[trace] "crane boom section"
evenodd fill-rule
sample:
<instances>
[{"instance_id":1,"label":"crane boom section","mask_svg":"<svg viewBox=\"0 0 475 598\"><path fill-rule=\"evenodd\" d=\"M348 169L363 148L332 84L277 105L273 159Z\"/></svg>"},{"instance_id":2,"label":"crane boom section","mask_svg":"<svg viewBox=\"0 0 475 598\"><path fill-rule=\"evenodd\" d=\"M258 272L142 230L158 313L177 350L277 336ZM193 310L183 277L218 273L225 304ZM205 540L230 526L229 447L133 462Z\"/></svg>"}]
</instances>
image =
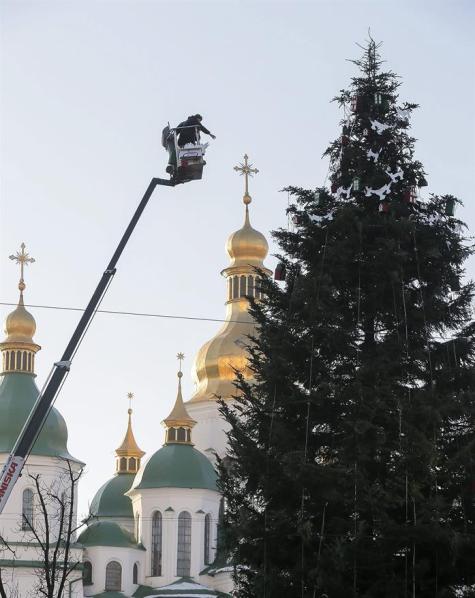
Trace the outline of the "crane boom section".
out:
<instances>
[{"instance_id":1,"label":"crane boom section","mask_svg":"<svg viewBox=\"0 0 475 598\"><path fill-rule=\"evenodd\" d=\"M12 490L21 473L22 469L45 422L56 398L69 372L70 366L85 334L115 274L118 261L130 238L154 190L157 185L174 186L172 181L153 177L119 243L90 300L60 360L55 363L9 456L2 470L0 478L0 515Z\"/></svg>"}]
</instances>

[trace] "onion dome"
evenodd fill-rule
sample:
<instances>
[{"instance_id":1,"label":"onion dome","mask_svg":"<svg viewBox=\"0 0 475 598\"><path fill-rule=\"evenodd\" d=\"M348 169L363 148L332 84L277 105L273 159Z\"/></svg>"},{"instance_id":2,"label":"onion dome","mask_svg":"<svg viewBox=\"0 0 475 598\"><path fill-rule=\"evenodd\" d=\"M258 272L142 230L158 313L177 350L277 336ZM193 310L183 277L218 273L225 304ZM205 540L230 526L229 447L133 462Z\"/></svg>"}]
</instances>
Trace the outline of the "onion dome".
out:
<instances>
[{"instance_id":1,"label":"onion dome","mask_svg":"<svg viewBox=\"0 0 475 598\"><path fill-rule=\"evenodd\" d=\"M249 380L253 377L248 367L248 355L246 347L250 341L248 337L256 335L256 327L248 311L250 297L258 301L261 297L260 284L261 276L271 276L272 272L265 266L264 261L268 253L268 243L263 234L253 228L250 223L249 206L252 200L248 190L248 178L259 171L248 164L248 156L244 155L244 163L234 169L245 176L245 189L243 200L245 207L244 225L229 236L225 247L230 259L230 265L220 273L227 279L227 294L225 323L217 334L200 349L194 362L194 377L198 387L190 402L214 400L219 397L227 399L237 394L234 384L237 369Z\"/></svg>"},{"instance_id":2,"label":"onion dome","mask_svg":"<svg viewBox=\"0 0 475 598\"><path fill-rule=\"evenodd\" d=\"M244 196L243 200L245 204L245 218L243 226L229 236L226 245L226 250L231 260L230 267L243 266L245 267L252 266L260 268L264 268L263 261L268 253L268 243L264 235L252 227L250 223L249 212L249 204L251 200L250 196Z\"/></svg>"},{"instance_id":3,"label":"onion dome","mask_svg":"<svg viewBox=\"0 0 475 598\"><path fill-rule=\"evenodd\" d=\"M33 337L36 330L35 318L24 308L23 293L26 286L23 278L24 266L36 261L25 252L25 246L22 242L21 251L9 257L20 265L21 273L19 285L20 297L16 309L7 316L5 323L5 340L0 343L3 367L1 374L3 379L0 385L0 453L10 453L35 403L40 391L35 383L34 360L36 352L42 348L34 342ZM33 447L32 454L45 456L60 457L76 461L69 453L67 446L68 434L66 423L61 414L53 406Z\"/></svg>"},{"instance_id":4,"label":"onion dome","mask_svg":"<svg viewBox=\"0 0 475 598\"><path fill-rule=\"evenodd\" d=\"M116 523L105 521L100 521L91 524L82 532L78 538L78 542L86 547L101 546L107 546L125 548L133 548L142 550L146 550L142 545L137 543L132 533L129 532Z\"/></svg>"},{"instance_id":5,"label":"onion dome","mask_svg":"<svg viewBox=\"0 0 475 598\"><path fill-rule=\"evenodd\" d=\"M128 518L133 519L133 513L132 502L125 494L131 487L133 483L135 475L130 473L120 474L116 474L113 478L109 479L96 493L90 505L89 511L91 516L99 518Z\"/></svg>"},{"instance_id":6,"label":"onion dome","mask_svg":"<svg viewBox=\"0 0 475 598\"><path fill-rule=\"evenodd\" d=\"M133 514L132 501L124 494L131 488L136 474L140 467L141 459L145 454L138 446L133 433L131 420L132 410L129 405L128 414L128 421L127 430L123 441L118 449L116 449L116 474L98 489L91 503L89 511L93 517L104 518L129 518L133 519ZM130 403L134 395L130 392L126 395Z\"/></svg>"},{"instance_id":7,"label":"onion dome","mask_svg":"<svg viewBox=\"0 0 475 598\"><path fill-rule=\"evenodd\" d=\"M126 434L120 446L116 450L116 472L119 474L131 473L135 474L140 467L141 458L146 454L138 447L132 429L131 417L133 412L129 406L128 413L128 424ZM133 393L128 393L129 401L134 397Z\"/></svg>"},{"instance_id":8,"label":"onion dome","mask_svg":"<svg viewBox=\"0 0 475 598\"><path fill-rule=\"evenodd\" d=\"M184 405L182 396L181 379L183 375L181 368L181 362L184 357L183 353L179 353L178 358L180 361L180 369L178 373L178 386L177 397L173 408L168 417L163 420L162 424L166 429L166 444L175 443L186 443L191 444L191 431L196 422L189 415Z\"/></svg>"},{"instance_id":9,"label":"onion dome","mask_svg":"<svg viewBox=\"0 0 475 598\"><path fill-rule=\"evenodd\" d=\"M33 376L17 372L13 373L4 373L3 379L0 385L0 453L10 453L35 403L40 391L36 385ZM77 460L70 455L67 447L68 435L67 427L64 419L57 409L53 407L49 414L41 432L32 449L32 454L55 457L60 457L72 460Z\"/></svg>"},{"instance_id":10,"label":"onion dome","mask_svg":"<svg viewBox=\"0 0 475 598\"><path fill-rule=\"evenodd\" d=\"M191 440L191 430L196 422L190 417L183 403L181 388L181 380L182 374L181 367L178 376L178 389L177 398L173 410L163 423L166 429L166 438L165 445L153 454L146 464L141 467L135 479L131 490L158 488L182 488L205 489L217 491L217 474L208 458L193 446ZM178 356L180 360L184 357L180 352Z\"/></svg>"},{"instance_id":11,"label":"onion dome","mask_svg":"<svg viewBox=\"0 0 475 598\"><path fill-rule=\"evenodd\" d=\"M5 339L0 345L0 349L2 353L2 373L11 372L20 372L34 374L34 362L35 354L42 348L34 342L33 337L36 331L36 323L34 317L25 308L24 303L23 292L26 287L23 276L24 274L24 266L35 261L25 250L25 244L21 243L21 251L9 257L20 265L20 280L18 286L20 293L18 304L15 310L6 317L4 325Z\"/></svg>"}]
</instances>

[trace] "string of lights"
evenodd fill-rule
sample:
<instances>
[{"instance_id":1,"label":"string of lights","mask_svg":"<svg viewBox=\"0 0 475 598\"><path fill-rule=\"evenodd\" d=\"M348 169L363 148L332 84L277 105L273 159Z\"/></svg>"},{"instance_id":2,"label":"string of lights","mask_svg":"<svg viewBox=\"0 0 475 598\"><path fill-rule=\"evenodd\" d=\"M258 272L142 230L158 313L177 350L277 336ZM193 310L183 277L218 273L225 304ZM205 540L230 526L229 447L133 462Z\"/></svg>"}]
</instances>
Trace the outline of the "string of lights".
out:
<instances>
[{"instance_id":1,"label":"string of lights","mask_svg":"<svg viewBox=\"0 0 475 598\"><path fill-rule=\"evenodd\" d=\"M227 321L239 324L247 324L249 323L236 320L226 320L222 318L216 318L195 316L179 315L129 311L102 309L98 309L96 313L102 313L112 315L122 315L140 317L171 319L214 322L222 323ZM25 307L28 307L36 309L45 309L67 311L84 312L83 308L64 306L32 304L25 304ZM18 302L0 302L0 305L7 306L16 306Z\"/></svg>"}]
</instances>

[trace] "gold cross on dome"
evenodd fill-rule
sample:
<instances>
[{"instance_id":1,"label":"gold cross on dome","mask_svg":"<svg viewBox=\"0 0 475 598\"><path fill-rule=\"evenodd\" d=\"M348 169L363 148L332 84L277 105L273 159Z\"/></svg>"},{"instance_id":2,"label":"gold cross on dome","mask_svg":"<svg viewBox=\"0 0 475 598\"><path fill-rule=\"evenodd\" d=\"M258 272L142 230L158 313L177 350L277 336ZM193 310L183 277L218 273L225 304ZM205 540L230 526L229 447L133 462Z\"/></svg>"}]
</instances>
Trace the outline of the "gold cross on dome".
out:
<instances>
[{"instance_id":1,"label":"gold cross on dome","mask_svg":"<svg viewBox=\"0 0 475 598\"><path fill-rule=\"evenodd\" d=\"M17 251L16 254L9 255L9 259L13 260L20 265L20 279L18 287L20 291L24 290L26 286L24 282L24 266L35 262L35 259L30 256L25 250L25 244L21 242L21 251Z\"/></svg>"},{"instance_id":2,"label":"gold cross on dome","mask_svg":"<svg viewBox=\"0 0 475 598\"><path fill-rule=\"evenodd\" d=\"M250 203L251 198L250 197L248 187L248 183L249 177L251 177L259 172L258 168L253 168L252 164L248 162L248 156L246 153L244 156L244 163L240 163L239 166L235 166L234 169L235 171L240 173L241 177L243 174L245 177L245 190L244 199L245 203Z\"/></svg>"},{"instance_id":3,"label":"gold cross on dome","mask_svg":"<svg viewBox=\"0 0 475 598\"><path fill-rule=\"evenodd\" d=\"M180 352L177 354L177 358L179 361L179 365L180 373L182 370L182 361L183 361L185 357L184 353Z\"/></svg>"},{"instance_id":4,"label":"gold cross on dome","mask_svg":"<svg viewBox=\"0 0 475 598\"><path fill-rule=\"evenodd\" d=\"M129 401L129 410L131 409L132 399L134 399L134 394L132 392L128 392L127 394L127 398Z\"/></svg>"}]
</instances>

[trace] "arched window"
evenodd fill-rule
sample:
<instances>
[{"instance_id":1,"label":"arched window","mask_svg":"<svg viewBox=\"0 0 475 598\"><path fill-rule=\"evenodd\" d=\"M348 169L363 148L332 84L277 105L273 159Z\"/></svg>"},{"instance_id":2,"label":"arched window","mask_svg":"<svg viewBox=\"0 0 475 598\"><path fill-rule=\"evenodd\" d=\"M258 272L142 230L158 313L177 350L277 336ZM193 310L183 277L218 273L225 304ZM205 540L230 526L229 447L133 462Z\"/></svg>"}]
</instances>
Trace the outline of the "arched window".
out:
<instances>
[{"instance_id":1,"label":"arched window","mask_svg":"<svg viewBox=\"0 0 475 598\"><path fill-rule=\"evenodd\" d=\"M242 275L240 278L240 296L242 297L246 296L247 292L246 287L246 276Z\"/></svg>"},{"instance_id":2,"label":"arched window","mask_svg":"<svg viewBox=\"0 0 475 598\"><path fill-rule=\"evenodd\" d=\"M184 428L180 427L177 432L177 440L180 442L185 442L186 440L186 433Z\"/></svg>"},{"instance_id":3,"label":"arched window","mask_svg":"<svg viewBox=\"0 0 475 598\"><path fill-rule=\"evenodd\" d=\"M210 550L211 524L211 515L207 514L205 517L204 538L204 561L205 565L209 565L211 561Z\"/></svg>"},{"instance_id":4,"label":"arched window","mask_svg":"<svg viewBox=\"0 0 475 598\"><path fill-rule=\"evenodd\" d=\"M30 530L34 525L34 495L32 490L27 488L23 491L22 500L22 521L21 530Z\"/></svg>"},{"instance_id":5,"label":"arched window","mask_svg":"<svg viewBox=\"0 0 475 598\"><path fill-rule=\"evenodd\" d=\"M87 561L84 561L83 570L83 584L87 585L91 585L93 583L92 576L92 566L91 562Z\"/></svg>"},{"instance_id":6,"label":"arched window","mask_svg":"<svg viewBox=\"0 0 475 598\"><path fill-rule=\"evenodd\" d=\"M32 371L32 355L30 352L28 355L28 371Z\"/></svg>"},{"instance_id":7,"label":"arched window","mask_svg":"<svg viewBox=\"0 0 475 598\"><path fill-rule=\"evenodd\" d=\"M250 296L254 296L254 277L250 275L249 277L248 275L248 295Z\"/></svg>"},{"instance_id":8,"label":"arched window","mask_svg":"<svg viewBox=\"0 0 475 598\"><path fill-rule=\"evenodd\" d=\"M136 459L134 457L130 457L129 460L129 469L131 470L135 470L136 468Z\"/></svg>"},{"instance_id":9,"label":"arched window","mask_svg":"<svg viewBox=\"0 0 475 598\"><path fill-rule=\"evenodd\" d=\"M120 466L120 471L126 471L127 469L127 460L125 457L121 457L123 458L120 458L120 463L119 468Z\"/></svg>"},{"instance_id":10,"label":"arched window","mask_svg":"<svg viewBox=\"0 0 475 598\"><path fill-rule=\"evenodd\" d=\"M232 299L232 277L229 277L227 283L228 281L228 301Z\"/></svg>"},{"instance_id":11,"label":"arched window","mask_svg":"<svg viewBox=\"0 0 475 598\"><path fill-rule=\"evenodd\" d=\"M262 295L260 287L260 281L259 277L256 277L255 282L255 297L259 299L260 299Z\"/></svg>"},{"instance_id":12,"label":"arched window","mask_svg":"<svg viewBox=\"0 0 475 598\"><path fill-rule=\"evenodd\" d=\"M238 298L239 294L239 279L236 275L234 278L233 276L233 299L234 299Z\"/></svg>"},{"instance_id":13,"label":"arched window","mask_svg":"<svg viewBox=\"0 0 475 598\"><path fill-rule=\"evenodd\" d=\"M171 441L175 441L176 439L176 429L174 428L170 428L168 431L168 440Z\"/></svg>"},{"instance_id":14,"label":"arched window","mask_svg":"<svg viewBox=\"0 0 475 598\"><path fill-rule=\"evenodd\" d=\"M133 578L132 583L134 584L138 584L138 565L136 562L133 567Z\"/></svg>"},{"instance_id":15,"label":"arched window","mask_svg":"<svg viewBox=\"0 0 475 598\"><path fill-rule=\"evenodd\" d=\"M162 576L162 514L158 511L154 511L152 518L152 531L151 572L152 576Z\"/></svg>"},{"instance_id":16,"label":"arched window","mask_svg":"<svg viewBox=\"0 0 475 598\"><path fill-rule=\"evenodd\" d=\"M15 355L14 351L11 351L10 354L10 368L11 370L15 369Z\"/></svg>"},{"instance_id":17,"label":"arched window","mask_svg":"<svg viewBox=\"0 0 475 598\"><path fill-rule=\"evenodd\" d=\"M179 514L178 521L178 539L177 562L177 577L186 577L190 576L191 558L191 515L187 512L184 511Z\"/></svg>"},{"instance_id":18,"label":"arched window","mask_svg":"<svg viewBox=\"0 0 475 598\"><path fill-rule=\"evenodd\" d=\"M121 577L122 569L120 563L112 561L107 564L106 569L105 591L121 591Z\"/></svg>"}]
</instances>

